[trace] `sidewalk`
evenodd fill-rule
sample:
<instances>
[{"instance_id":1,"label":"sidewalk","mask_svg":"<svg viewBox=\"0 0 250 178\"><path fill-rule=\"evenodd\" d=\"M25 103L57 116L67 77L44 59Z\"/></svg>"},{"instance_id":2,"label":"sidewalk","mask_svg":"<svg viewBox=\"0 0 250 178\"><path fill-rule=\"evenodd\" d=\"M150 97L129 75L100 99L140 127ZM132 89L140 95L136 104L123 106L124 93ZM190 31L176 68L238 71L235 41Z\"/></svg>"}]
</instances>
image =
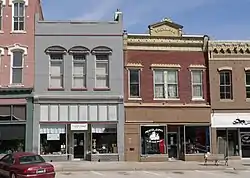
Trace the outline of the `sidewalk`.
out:
<instances>
[{"instance_id":1,"label":"sidewalk","mask_svg":"<svg viewBox=\"0 0 250 178\"><path fill-rule=\"evenodd\" d=\"M204 164L200 162L192 162L176 161L170 162L172 161L166 162L98 162L72 161L70 162L53 162L51 163L55 166L55 170L58 172L67 171L136 171L141 171L145 170L150 171L156 170L154 171L175 170L223 170L228 169L241 170L245 170L249 168L247 167L243 166L241 161L230 161L228 166L221 165L217 166L211 163L206 166L202 165Z\"/></svg>"}]
</instances>

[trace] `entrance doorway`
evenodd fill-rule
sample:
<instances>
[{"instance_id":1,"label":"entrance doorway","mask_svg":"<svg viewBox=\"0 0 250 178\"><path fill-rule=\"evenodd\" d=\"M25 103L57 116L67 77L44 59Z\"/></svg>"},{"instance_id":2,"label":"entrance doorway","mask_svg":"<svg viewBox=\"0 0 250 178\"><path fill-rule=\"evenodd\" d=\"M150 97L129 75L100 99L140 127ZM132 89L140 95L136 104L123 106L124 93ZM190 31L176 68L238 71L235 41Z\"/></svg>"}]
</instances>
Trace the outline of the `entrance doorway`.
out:
<instances>
[{"instance_id":1,"label":"entrance doorway","mask_svg":"<svg viewBox=\"0 0 250 178\"><path fill-rule=\"evenodd\" d=\"M240 134L241 142L241 146L242 158L248 158L249 160L250 156L250 132L241 132Z\"/></svg>"},{"instance_id":2,"label":"entrance doorway","mask_svg":"<svg viewBox=\"0 0 250 178\"><path fill-rule=\"evenodd\" d=\"M168 149L168 155L169 159L175 159L184 160L184 126L169 125L167 131L168 131L167 135L168 143L167 147Z\"/></svg>"},{"instance_id":3,"label":"entrance doorway","mask_svg":"<svg viewBox=\"0 0 250 178\"><path fill-rule=\"evenodd\" d=\"M76 160L81 160L85 159L85 134L82 132L78 132L80 133L73 133L73 158Z\"/></svg>"}]
</instances>

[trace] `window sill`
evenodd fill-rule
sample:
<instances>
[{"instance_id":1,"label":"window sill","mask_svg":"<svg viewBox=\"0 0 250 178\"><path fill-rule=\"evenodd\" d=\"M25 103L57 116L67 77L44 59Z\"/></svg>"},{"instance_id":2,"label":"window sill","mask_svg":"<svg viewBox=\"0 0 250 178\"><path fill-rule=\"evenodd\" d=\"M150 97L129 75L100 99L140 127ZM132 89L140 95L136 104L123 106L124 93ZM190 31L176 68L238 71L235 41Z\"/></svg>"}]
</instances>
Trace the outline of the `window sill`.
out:
<instances>
[{"instance_id":1,"label":"window sill","mask_svg":"<svg viewBox=\"0 0 250 178\"><path fill-rule=\"evenodd\" d=\"M246 102L250 102L250 98L246 98Z\"/></svg>"},{"instance_id":2,"label":"window sill","mask_svg":"<svg viewBox=\"0 0 250 178\"><path fill-rule=\"evenodd\" d=\"M232 99L220 99L220 102L234 102L234 100Z\"/></svg>"},{"instance_id":3,"label":"window sill","mask_svg":"<svg viewBox=\"0 0 250 178\"><path fill-rule=\"evenodd\" d=\"M71 88L71 91L87 91L87 88Z\"/></svg>"},{"instance_id":4,"label":"window sill","mask_svg":"<svg viewBox=\"0 0 250 178\"><path fill-rule=\"evenodd\" d=\"M180 101L180 98L155 98L152 100L159 101Z\"/></svg>"},{"instance_id":5,"label":"window sill","mask_svg":"<svg viewBox=\"0 0 250 178\"><path fill-rule=\"evenodd\" d=\"M95 88L92 90L97 91L110 91L110 88Z\"/></svg>"},{"instance_id":6,"label":"window sill","mask_svg":"<svg viewBox=\"0 0 250 178\"><path fill-rule=\"evenodd\" d=\"M22 84L11 84L7 86L11 88L18 87L24 87L24 85Z\"/></svg>"},{"instance_id":7,"label":"window sill","mask_svg":"<svg viewBox=\"0 0 250 178\"><path fill-rule=\"evenodd\" d=\"M64 91L64 88L48 88L49 91Z\"/></svg>"},{"instance_id":8,"label":"window sill","mask_svg":"<svg viewBox=\"0 0 250 178\"><path fill-rule=\"evenodd\" d=\"M205 101L205 99L203 98L192 98L192 101Z\"/></svg>"},{"instance_id":9,"label":"window sill","mask_svg":"<svg viewBox=\"0 0 250 178\"><path fill-rule=\"evenodd\" d=\"M4 34L4 31L0 30L0 34Z\"/></svg>"},{"instance_id":10,"label":"window sill","mask_svg":"<svg viewBox=\"0 0 250 178\"><path fill-rule=\"evenodd\" d=\"M12 31L9 33L14 34L26 34L28 32L24 31Z\"/></svg>"},{"instance_id":11,"label":"window sill","mask_svg":"<svg viewBox=\"0 0 250 178\"><path fill-rule=\"evenodd\" d=\"M142 98L128 98L128 100L135 101L142 101Z\"/></svg>"}]
</instances>

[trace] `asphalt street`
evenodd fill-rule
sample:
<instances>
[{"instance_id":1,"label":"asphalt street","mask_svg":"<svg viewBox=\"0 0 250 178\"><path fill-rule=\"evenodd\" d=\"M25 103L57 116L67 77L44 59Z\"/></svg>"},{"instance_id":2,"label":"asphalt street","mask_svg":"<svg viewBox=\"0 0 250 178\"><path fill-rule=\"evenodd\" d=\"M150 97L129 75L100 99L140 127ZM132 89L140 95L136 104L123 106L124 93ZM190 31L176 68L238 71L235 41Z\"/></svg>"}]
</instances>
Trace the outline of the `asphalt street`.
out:
<instances>
[{"instance_id":1,"label":"asphalt street","mask_svg":"<svg viewBox=\"0 0 250 178\"><path fill-rule=\"evenodd\" d=\"M213 171L205 171L196 170L192 171L141 171L95 171L73 172L58 172L56 176L56 178L82 178L86 177L97 178L146 178L188 178L186 177L198 178L202 177L203 178L212 178L210 177L217 178L249 178L250 172L250 170L238 171L233 170Z\"/></svg>"}]
</instances>

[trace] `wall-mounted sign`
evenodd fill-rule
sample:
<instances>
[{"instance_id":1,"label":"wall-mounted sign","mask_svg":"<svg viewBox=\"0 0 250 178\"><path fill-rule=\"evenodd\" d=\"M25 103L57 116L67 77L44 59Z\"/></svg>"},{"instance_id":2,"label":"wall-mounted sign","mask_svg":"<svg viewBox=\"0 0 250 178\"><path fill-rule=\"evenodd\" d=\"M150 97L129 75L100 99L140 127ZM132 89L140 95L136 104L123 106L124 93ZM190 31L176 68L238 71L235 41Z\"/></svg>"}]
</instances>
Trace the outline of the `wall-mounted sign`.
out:
<instances>
[{"instance_id":1,"label":"wall-mounted sign","mask_svg":"<svg viewBox=\"0 0 250 178\"><path fill-rule=\"evenodd\" d=\"M245 144L250 144L250 133L241 133L241 143L247 145Z\"/></svg>"},{"instance_id":2,"label":"wall-mounted sign","mask_svg":"<svg viewBox=\"0 0 250 178\"><path fill-rule=\"evenodd\" d=\"M160 135L158 135L164 131L161 129L152 129L154 128L147 130L146 129L145 134L149 135L148 136L148 139L145 141L149 142L154 143L160 142Z\"/></svg>"},{"instance_id":3,"label":"wall-mounted sign","mask_svg":"<svg viewBox=\"0 0 250 178\"><path fill-rule=\"evenodd\" d=\"M86 123L82 123L84 124L71 124L71 130L79 131L79 130L83 131L84 130L88 130L88 124Z\"/></svg>"},{"instance_id":4,"label":"wall-mounted sign","mask_svg":"<svg viewBox=\"0 0 250 178\"><path fill-rule=\"evenodd\" d=\"M47 140L60 140L60 134L47 134Z\"/></svg>"},{"instance_id":5,"label":"wall-mounted sign","mask_svg":"<svg viewBox=\"0 0 250 178\"><path fill-rule=\"evenodd\" d=\"M250 124L250 120L245 120L237 118L237 120L236 118L233 122L234 125L249 125Z\"/></svg>"},{"instance_id":6,"label":"wall-mounted sign","mask_svg":"<svg viewBox=\"0 0 250 178\"><path fill-rule=\"evenodd\" d=\"M169 32L173 34L177 33L172 29L168 27L162 27L154 29L154 32L157 33L165 32Z\"/></svg>"}]
</instances>

